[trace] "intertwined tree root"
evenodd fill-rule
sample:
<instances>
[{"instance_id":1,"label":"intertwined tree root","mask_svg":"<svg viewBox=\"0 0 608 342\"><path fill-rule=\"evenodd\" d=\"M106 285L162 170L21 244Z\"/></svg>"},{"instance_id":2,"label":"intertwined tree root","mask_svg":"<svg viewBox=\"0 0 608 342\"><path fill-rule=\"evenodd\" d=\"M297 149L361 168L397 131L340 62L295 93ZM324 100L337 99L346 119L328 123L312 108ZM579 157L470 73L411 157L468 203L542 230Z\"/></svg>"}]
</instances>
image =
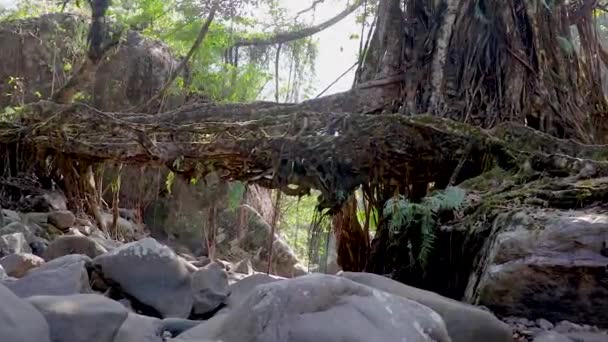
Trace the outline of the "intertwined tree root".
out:
<instances>
[{"instance_id":1,"label":"intertwined tree root","mask_svg":"<svg viewBox=\"0 0 608 342\"><path fill-rule=\"evenodd\" d=\"M21 119L0 124L0 143L23 142L42 150L93 163L107 162L166 165L172 170L187 177L202 177L215 171L224 179L252 182L298 195L308 193L310 189L320 190L323 196L321 206L327 208L341 204L357 186L372 182L390 184L435 182L442 178L450 177L459 164L477 165L480 171L496 166L506 169L541 171L550 176L588 178L608 175L608 150L605 146L580 144L569 140L560 140L517 124L503 124L490 131L434 116L379 115L321 111L322 108L337 108L325 99L323 103L311 102L295 105L287 105L262 102L247 104L197 104L159 115L102 112L84 104L65 105L44 101L29 105L23 109Z\"/></svg>"}]
</instances>

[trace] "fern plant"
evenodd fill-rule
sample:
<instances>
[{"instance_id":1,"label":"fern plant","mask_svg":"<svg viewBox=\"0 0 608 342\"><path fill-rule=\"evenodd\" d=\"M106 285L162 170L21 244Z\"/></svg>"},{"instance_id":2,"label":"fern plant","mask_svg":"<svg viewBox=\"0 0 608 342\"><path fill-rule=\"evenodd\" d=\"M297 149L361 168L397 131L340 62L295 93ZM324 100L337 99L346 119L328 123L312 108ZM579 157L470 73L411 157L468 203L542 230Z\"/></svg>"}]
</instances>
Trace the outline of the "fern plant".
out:
<instances>
[{"instance_id":1,"label":"fern plant","mask_svg":"<svg viewBox=\"0 0 608 342\"><path fill-rule=\"evenodd\" d=\"M430 196L425 197L420 203L411 203L408 199L401 195L396 196L388 200L385 205L383 211L383 216L388 220L389 228L391 235L402 233L404 229L407 230L416 227L419 229L420 241L419 252L416 258L423 268L427 265L428 256L432 249L436 238L435 231L437 216L438 213L445 210L455 210L460 208L464 202L466 193L463 189L456 187L449 187L445 190L439 191ZM412 245L411 238L407 245Z\"/></svg>"}]
</instances>

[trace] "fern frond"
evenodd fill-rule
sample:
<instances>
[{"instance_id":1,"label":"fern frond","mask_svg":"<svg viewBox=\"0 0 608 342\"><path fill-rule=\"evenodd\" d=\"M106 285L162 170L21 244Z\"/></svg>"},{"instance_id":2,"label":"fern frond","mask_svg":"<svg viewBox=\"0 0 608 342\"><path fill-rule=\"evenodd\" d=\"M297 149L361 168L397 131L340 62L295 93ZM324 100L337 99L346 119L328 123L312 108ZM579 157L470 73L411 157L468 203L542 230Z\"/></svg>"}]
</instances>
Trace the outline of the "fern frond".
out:
<instances>
[{"instance_id":1,"label":"fern frond","mask_svg":"<svg viewBox=\"0 0 608 342\"><path fill-rule=\"evenodd\" d=\"M419 252L417 256L417 260L424 269L427 265L428 259L436 239L435 231L437 214L443 210L457 210L464 204L466 197L466 191L457 187L449 187L442 191L439 191L430 196L425 197L421 203L411 203L405 197L400 195L392 198L387 201L383 209L383 214L386 219L389 219L389 229L392 234L402 233L404 229L408 229L413 225L417 225L421 239ZM411 241L407 243L411 246Z\"/></svg>"},{"instance_id":2,"label":"fern frond","mask_svg":"<svg viewBox=\"0 0 608 342\"><path fill-rule=\"evenodd\" d=\"M434 243L436 239L435 230L435 225L436 223L435 216L432 212L428 211L422 215L420 223L420 228L421 242L419 254L418 259L423 269L426 267L429 255L432 250Z\"/></svg>"},{"instance_id":3,"label":"fern frond","mask_svg":"<svg viewBox=\"0 0 608 342\"><path fill-rule=\"evenodd\" d=\"M399 233L402 228L407 225L408 220L408 210L409 204L406 198L400 195L395 197L388 200L385 205L383 210L383 214L385 218L390 218L389 224L389 228L392 233Z\"/></svg>"},{"instance_id":4,"label":"fern frond","mask_svg":"<svg viewBox=\"0 0 608 342\"><path fill-rule=\"evenodd\" d=\"M443 193L443 204L441 209L448 210L455 210L460 208L464 204L466 197L466 192L464 189L457 187L448 187Z\"/></svg>"}]
</instances>

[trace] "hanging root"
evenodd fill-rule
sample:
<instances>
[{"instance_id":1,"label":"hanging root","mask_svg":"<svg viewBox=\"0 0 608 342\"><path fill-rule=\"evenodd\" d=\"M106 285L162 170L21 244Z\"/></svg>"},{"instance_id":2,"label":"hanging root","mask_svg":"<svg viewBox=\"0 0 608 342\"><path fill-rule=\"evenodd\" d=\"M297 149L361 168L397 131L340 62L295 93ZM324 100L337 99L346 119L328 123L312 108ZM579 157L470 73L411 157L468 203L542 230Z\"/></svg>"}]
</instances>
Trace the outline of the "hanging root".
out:
<instances>
[{"instance_id":1,"label":"hanging root","mask_svg":"<svg viewBox=\"0 0 608 342\"><path fill-rule=\"evenodd\" d=\"M121 238L119 228L118 230L119 207L119 197L121 185L121 179L123 164L120 164L118 168L116 178L112 186L112 220L111 229L109 230L111 235L115 240L119 240Z\"/></svg>"}]
</instances>

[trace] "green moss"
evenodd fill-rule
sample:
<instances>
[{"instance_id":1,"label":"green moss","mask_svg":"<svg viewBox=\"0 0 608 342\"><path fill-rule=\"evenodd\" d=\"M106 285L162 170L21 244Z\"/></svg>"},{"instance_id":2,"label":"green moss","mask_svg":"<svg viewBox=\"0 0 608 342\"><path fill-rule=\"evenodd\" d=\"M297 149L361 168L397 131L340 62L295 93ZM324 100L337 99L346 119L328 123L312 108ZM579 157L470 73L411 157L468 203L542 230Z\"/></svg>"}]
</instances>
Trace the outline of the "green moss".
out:
<instances>
[{"instance_id":1,"label":"green moss","mask_svg":"<svg viewBox=\"0 0 608 342\"><path fill-rule=\"evenodd\" d=\"M465 181L458 186L469 190L482 191L490 189L494 187L499 184L501 184L508 178L513 175L509 172L497 167L495 167L484 173L476 177Z\"/></svg>"},{"instance_id":2,"label":"green moss","mask_svg":"<svg viewBox=\"0 0 608 342\"><path fill-rule=\"evenodd\" d=\"M424 114L426 115L418 115L411 117L403 117L407 121L423 125L431 125L438 128L443 129L449 132L453 133L457 133L469 136L473 139L483 139L487 137L486 131L478 127L473 126L468 124L457 121L441 118L435 116Z\"/></svg>"},{"instance_id":3,"label":"green moss","mask_svg":"<svg viewBox=\"0 0 608 342\"><path fill-rule=\"evenodd\" d=\"M589 159L591 159L599 161L607 161L608 159L608 147L604 147L606 148L600 148L596 149L590 153Z\"/></svg>"}]
</instances>

